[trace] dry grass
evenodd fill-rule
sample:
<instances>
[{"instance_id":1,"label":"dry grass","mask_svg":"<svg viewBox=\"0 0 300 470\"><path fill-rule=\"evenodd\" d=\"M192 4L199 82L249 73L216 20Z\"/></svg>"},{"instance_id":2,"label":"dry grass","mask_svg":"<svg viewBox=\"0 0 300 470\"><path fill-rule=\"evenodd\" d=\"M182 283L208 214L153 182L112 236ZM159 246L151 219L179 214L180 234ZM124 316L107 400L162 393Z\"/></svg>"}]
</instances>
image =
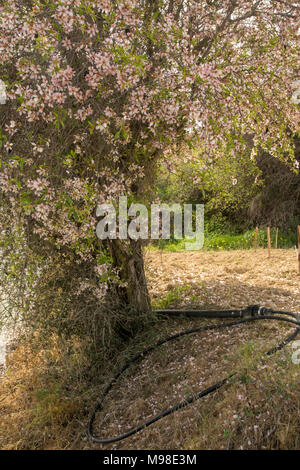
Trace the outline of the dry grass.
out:
<instances>
[{"instance_id":1,"label":"dry grass","mask_svg":"<svg viewBox=\"0 0 300 470\"><path fill-rule=\"evenodd\" d=\"M271 259L268 259L267 250L259 249L256 253L252 251L208 252L182 252L178 253L162 252L148 252L146 256L152 297L156 301L178 286L187 286L187 294L181 296L180 301L182 305L215 306L222 308L242 307L251 304L259 304L274 308L287 308L294 312L300 311L300 298L299 294L300 280L298 273L297 257L294 250L273 250Z\"/></svg>"},{"instance_id":2,"label":"dry grass","mask_svg":"<svg viewBox=\"0 0 300 470\"><path fill-rule=\"evenodd\" d=\"M0 382L0 448L5 449L178 449L300 449L300 366L291 362L291 346L267 359L263 353L289 334L294 328L265 321L189 336L163 346L146 357L144 361L131 368L115 387L107 398L105 412L97 418L95 429L99 429L101 436L113 436L125 431L226 376L229 371L239 370L238 377L219 391L173 414L134 436L118 443L105 446L90 443L85 433L88 416L96 397L102 390L109 373L97 383L89 377L74 374L74 370L81 370L80 353L67 362L65 353L54 339L48 350L37 353L20 346L11 354L7 374ZM155 305L170 306L234 308L256 303L270 307L300 312L299 280L295 250L276 250L269 261L266 250L259 250L255 253L250 251L222 252L146 253L146 263L151 294ZM163 321L141 336L122 354L128 357L134 349L138 350L169 334L197 325L212 323L204 320L177 319ZM117 369L122 361L122 357L112 368Z\"/></svg>"}]
</instances>

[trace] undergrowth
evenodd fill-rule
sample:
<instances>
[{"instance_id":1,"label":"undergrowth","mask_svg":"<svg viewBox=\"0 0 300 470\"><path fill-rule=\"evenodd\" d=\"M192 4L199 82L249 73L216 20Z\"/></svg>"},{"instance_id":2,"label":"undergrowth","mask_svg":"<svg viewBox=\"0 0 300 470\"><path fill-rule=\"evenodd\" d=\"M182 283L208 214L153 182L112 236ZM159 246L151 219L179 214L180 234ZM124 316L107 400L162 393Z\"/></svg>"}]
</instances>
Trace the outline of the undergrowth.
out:
<instances>
[{"instance_id":1,"label":"undergrowth","mask_svg":"<svg viewBox=\"0 0 300 470\"><path fill-rule=\"evenodd\" d=\"M253 249L255 232L254 230L248 230L241 234L236 234L213 232L205 232L203 250L234 250ZM190 242L190 240L184 239L177 239L165 240L161 239L156 242L152 242L151 247L153 250L158 249L168 251L185 251L185 242ZM278 235L277 248L281 249L286 248L292 248L297 245L296 232L293 231L283 232L279 230ZM258 232L257 247L262 248L268 248L267 232L266 229L260 229ZM272 248L275 248L276 236L276 228L271 228L271 244Z\"/></svg>"}]
</instances>

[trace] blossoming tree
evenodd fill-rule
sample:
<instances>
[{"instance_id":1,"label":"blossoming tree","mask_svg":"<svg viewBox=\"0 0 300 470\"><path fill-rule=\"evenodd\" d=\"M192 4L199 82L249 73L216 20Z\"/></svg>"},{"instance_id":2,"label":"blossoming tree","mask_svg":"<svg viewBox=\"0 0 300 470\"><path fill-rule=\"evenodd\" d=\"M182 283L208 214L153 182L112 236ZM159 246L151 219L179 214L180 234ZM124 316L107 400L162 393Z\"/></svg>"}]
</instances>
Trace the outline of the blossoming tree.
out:
<instances>
[{"instance_id":1,"label":"blossoming tree","mask_svg":"<svg viewBox=\"0 0 300 470\"><path fill-rule=\"evenodd\" d=\"M293 159L292 135L297 132L297 105L291 99L297 72L298 17L299 5L289 0L20 0L3 0L0 7L0 77L6 86L6 102L0 106L0 159L1 231L2 247L9 250L3 261L7 283L19 283L23 295L20 303L23 312L34 310L39 299L41 283L52 265L58 266L47 287L60 279L59 270L63 269L62 281L69 274L70 279L64 292L67 311L75 316L76 299L95 299L98 305L113 291L114 298L142 312L150 309L140 240L98 240L95 234L97 204L117 200L120 195L127 195L130 201L144 201L152 184L157 163L175 145L198 145L212 158L221 158L224 151L234 156L244 148L243 135L252 134L255 146L260 146L280 158ZM54 283L58 295L63 288Z\"/></svg>"}]
</instances>

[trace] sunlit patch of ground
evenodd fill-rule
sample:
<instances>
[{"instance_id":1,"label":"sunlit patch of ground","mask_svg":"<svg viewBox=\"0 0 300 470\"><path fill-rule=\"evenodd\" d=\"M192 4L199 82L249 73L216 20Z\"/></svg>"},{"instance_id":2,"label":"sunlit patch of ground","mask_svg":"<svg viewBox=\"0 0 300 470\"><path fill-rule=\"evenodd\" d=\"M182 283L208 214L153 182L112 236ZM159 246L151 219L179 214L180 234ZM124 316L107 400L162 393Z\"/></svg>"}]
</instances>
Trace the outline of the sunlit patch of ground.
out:
<instances>
[{"instance_id":1,"label":"sunlit patch of ground","mask_svg":"<svg viewBox=\"0 0 300 470\"><path fill-rule=\"evenodd\" d=\"M147 252L146 259L151 295L156 303L175 288L182 287L182 295L179 300L183 306L193 305L202 306L216 306L223 308L245 307L250 304L259 304L274 308L300 311L300 277L298 273L298 262L295 250L273 250L269 260L267 250L259 250L220 252L183 252L177 253L163 252Z\"/></svg>"}]
</instances>

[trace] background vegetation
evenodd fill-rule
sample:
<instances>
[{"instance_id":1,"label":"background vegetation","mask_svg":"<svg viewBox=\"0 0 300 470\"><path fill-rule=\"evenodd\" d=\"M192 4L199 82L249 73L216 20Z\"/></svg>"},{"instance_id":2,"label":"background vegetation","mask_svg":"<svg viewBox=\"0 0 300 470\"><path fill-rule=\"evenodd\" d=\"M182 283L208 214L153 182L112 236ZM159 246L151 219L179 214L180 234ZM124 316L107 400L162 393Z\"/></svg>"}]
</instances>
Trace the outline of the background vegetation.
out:
<instances>
[{"instance_id":1,"label":"background vegetation","mask_svg":"<svg viewBox=\"0 0 300 470\"><path fill-rule=\"evenodd\" d=\"M233 160L225 154L223 158L215 161L210 161L199 152L187 152L186 158L178 157L174 151L171 170L168 160L161 165L157 183L158 196L163 202L172 203L177 202L182 203L205 204L205 236L204 249L212 250L217 249L247 249L253 247L255 227L259 226L258 246L267 248L267 239L266 226L271 226L271 243L275 246L276 227L278 231L278 248L291 248L297 245L297 236L296 229L300 219L300 176L298 170L300 162L300 138L295 136L295 160L292 166L283 161L274 158L269 154L261 150L255 155L250 152ZM173 251L184 249L184 240L173 240L160 240L152 246Z\"/></svg>"}]
</instances>

